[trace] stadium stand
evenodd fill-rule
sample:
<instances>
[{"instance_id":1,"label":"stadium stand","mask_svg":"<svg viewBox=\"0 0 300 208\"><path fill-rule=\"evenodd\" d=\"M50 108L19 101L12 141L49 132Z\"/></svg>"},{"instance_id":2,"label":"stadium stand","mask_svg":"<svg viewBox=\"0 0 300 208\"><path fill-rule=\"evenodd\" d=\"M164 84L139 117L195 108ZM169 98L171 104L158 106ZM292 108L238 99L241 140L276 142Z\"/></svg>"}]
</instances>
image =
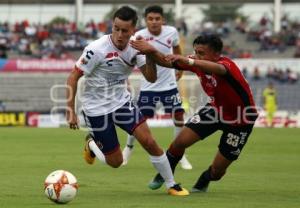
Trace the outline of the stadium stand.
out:
<instances>
[{"instance_id":1,"label":"stadium stand","mask_svg":"<svg viewBox=\"0 0 300 208\"><path fill-rule=\"evenodd\" d=\"M279 82L274 82L274 87L276 88L278 95L278 104L279 110L286 110L292 112L297 112L299 109L300 104L300 100L299 99L300 95L299 88L300 90L300 85L299 83L293 84L289 84L287 83L283 84ZM252 80L249 82L256 102L257 104L258 105L262 107L263 106L262 93L263 89L268 85L269 81L268 79L262 79L260 80Z\"/></svg>"},{"instance_id":2,"label":"stadium stand","mask_svg":"<svg viewBox=\"0 0 300 208\"><path fill-rule=\"evenodd\" d=\"M87 23L79 30L74 22L54 23L41 25L29 22L25 20L17 23L0 22L0 58L5 59L60 59L64 60L68 58L73 60L78 58L83 48L91 41L111 31L111 22L107 21L97 22L91 20ZM260 21L256 23L250 22L243 22L239 20L221 23L203 21L193 28L187 28L183 29L182 35L185 36L185 54L190 54L192 50L191 44L194 37L201 33L209 33L214 32L219 34L223 39L225 44L223 53L232 58L285 58L300 57L300 22L289 20L285 15L282 20L282 32L276 35L271 32L271 23L266 16L262 16ZM56 102L52 100L50 94L61 100L65 99L65 90L62 86L53 90L53 86L64 85L68 74L66 73L9 73L1 72L0 81L0 111L31 111L48 112L55 107L62 107L66 105L64 101ZM261 76L258 69L255 80L252 75L248 75L248 79L252 88L257 105L262 106L261 94L263 89L271 78L274 82L279 95L278 97L279 109L294 111L298 110L300 105L299 82L297 82L299 74L295 73L292 77L283 72L274 69L276 73ZM205 96L198 96L202 93L199 89L199 81L195 78L188 77L187 81L183 81L184 97L193 97L197 100L189 105L193 107L205 104L206 100ZM138 91L139 81L133 81L135 90ZM184 24L184 18L181 22L177 22L176 26Z\"/></svg>"},{"instance_id":3,"label":"stadium stand","mask_svg":"<svg viewBox=\"0 0 300 208\"><path fill-rule=\"evenodd\" d=\"M65 106L65 90L64 86L68 74L64 73L2 73L0 77L0 99L5 106L5 111L28 111L49 112L54 108L60 108ZM279 109L282 109L290 111L298 111L300 104L300 83L298 82L294 84L277 82L273 82L278 92L278 101ZM204 105L207 99L203 92L199 86L199 80L194 76L190 75L186 75L186 79L182 81L181 86L185 91L181 93L184 97L189 98L190 106L192 108L200 105ZM264 79L254 80L250 78L249 82L253 92L256 102L259 106L263 106L262 101L262 91L267 85L270 79ZM131 82L134 88L135 94L133 95L138 95L139 83L139 77L134 77ZM51 99L51 96L58 101L56 102Z\"/></svg>"},{"instance_id":4,"label":"stadium stand","mask_svg":"<svg viewBox=\"0 0 300 208\"><path fill-rule=\"evenodd\" d=\"M12 24L5 22L0 24L0 56L4 58L13 58L17 57L28 58L54 58L58 59L71 58L77 58L80 51L90 42L111 31L111 21L95 22L91 19L83 28L79 30L74 22L52 23L42 25L30 23L26 20L23 21ZM187 38L187 42L191 42L194 36L200 33L218 33L225 41L224 53L232 58L291 57L300 57L300 39L299 35L300 25L298 21L289 20L285 15L282 19L282 31L278 34L274 34L271 30L271 21L265 17L263 15L259 23L247 22L242 22L238 20L231 22L218 23L205 21L191 29L191 33L187 35L187 27L183 33Z\"/></svg>"},{"instance_id":5,"label":"stadium stand","mask_svg":"<svg viewBox=\"0 0 300 208\"><path fill-rule=\"evenodd\" d=\"M0 99L5 107L6 111L26 111L49 112L53 107L58 106L65 105L65 102L54 102L51 98L51 91L54 98L65 99L65 88L61 87L55 88L55 86L59 86L64 85L67 77L67 73L1 73L0 80Z\"/></svg>"}]
</instances>

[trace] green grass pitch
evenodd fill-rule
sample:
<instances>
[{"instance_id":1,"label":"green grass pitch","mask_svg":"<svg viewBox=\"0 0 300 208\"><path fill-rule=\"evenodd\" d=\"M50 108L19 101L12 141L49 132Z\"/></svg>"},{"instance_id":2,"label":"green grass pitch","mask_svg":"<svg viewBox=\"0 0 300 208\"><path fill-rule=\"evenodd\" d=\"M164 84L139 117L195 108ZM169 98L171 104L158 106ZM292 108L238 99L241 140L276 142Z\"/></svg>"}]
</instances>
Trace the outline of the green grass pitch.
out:
<instances>
[{"instance_id":1,"label":"green grass pitch","mask_svg":"<svg viewBox=\"0 0 300 208\"><path fill-rule=\"evenodd\" d=\"M221 181L212 183L208 193L194 194L186 197L167 196L165 188L154 191L148 189L147 185L155 172L146 153L142 149L140 145L136 145L133 155L128 165L115 169L103 165L98 162L92 166L85 164L82 157L83 139L86 132L82 131L73 131L66 128L54 129L20 128L0 128L0 208L30 208L63 207L90 208L94 207L105 208L138 208L142 207L149 208L238 208L300 208L300 129L255 129L241 155L239 160L232 165L225 176ZM46 198L43 191L43 181L49 173L58 169L64 169L69 171L77 177L79 185L79 189L76 199L67 205L56 205ZM187 153L189 159L193 165L193 170L186 171L178 167L175 177L185 187L190 189L199 175L211 162L217 149L219 132L204 141L199 142L190 148ZM153 132L157 139L158 143L167 148L172 138L172 128L154 128ZM120 143L124 146L126 134L119 132Z\"/></svg>"}]
</instances>

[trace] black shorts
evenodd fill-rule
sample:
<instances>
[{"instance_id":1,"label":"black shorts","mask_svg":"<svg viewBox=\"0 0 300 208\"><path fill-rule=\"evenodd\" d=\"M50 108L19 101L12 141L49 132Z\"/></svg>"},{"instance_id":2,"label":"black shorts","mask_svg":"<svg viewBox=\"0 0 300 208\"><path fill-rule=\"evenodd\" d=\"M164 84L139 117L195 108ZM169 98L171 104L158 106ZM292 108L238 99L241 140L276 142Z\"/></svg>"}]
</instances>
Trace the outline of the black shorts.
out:
<instances>
[{"instance_id":1,"label":"black shorts","mask_svg":"<svg viewBox=\"0 0 300 208\"><path fill-rule=\"evenodd\" d=\"M251 133L253 128L253 124L246 125L240 126L235 126L224 123L220 121L219 116L215 109L211 106L207 105L192 117L188 120L185 126L191 129L198 134L201 140L204 139L218 130L224 131L221 136L219 146L218 145L219 150L224 157L229 160L232 161L237 159L241 152L248 139L248 138Z\"/></svg>"},{"instance_id":2,"label":"black shorts","mask_svg":"<svg viewBox=\"0 0 300 208\"><path fill-rule=\"evenodd\" d=\"M182 105L181 97L180 96L177 88L175 88L170 90L164 91L141 91L139 97L137 104L140 110L144 116L148 118L152 118L154 115L156 110L156 106L159 101L163 104L165 113L171 114L172 115L181 113L182 115L184 112L184 110L181 105Z\"/></svg>"}]
</instances>

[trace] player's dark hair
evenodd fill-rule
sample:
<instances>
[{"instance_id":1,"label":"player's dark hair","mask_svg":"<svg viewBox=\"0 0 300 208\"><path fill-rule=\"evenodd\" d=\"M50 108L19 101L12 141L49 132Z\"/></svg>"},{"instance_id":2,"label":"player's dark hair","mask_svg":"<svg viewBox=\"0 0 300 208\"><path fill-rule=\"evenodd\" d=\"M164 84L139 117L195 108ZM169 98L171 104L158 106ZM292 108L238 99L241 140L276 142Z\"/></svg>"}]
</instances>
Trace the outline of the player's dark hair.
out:
<instances>
[{"instance_id":1,"label":"player's dark hair","mask_svg":"<svg viewBox=\"0 0 300 208\"><path fill-rule=\"evenodd\" d=\"M144 17L145 15L145 17L150 13L159 13L162 17L164 14L164 12L162 7L157 5L152 5L154 6L150 6L145 9Z\"/></svg>"},{"instance_id":2,"label":"player's dark hair","mask_svg":"<svg viewBox=\"0 0 300 208\"><path fill-rule=\"evenodd\" d=\"M193 42L193 46L200 44L204 45L208 45L208 47L212 49L216 52L221 53L223 48L223 43L221 39L218 35L214 34L205 34L197 37Z\"/></svg>"},{"instance_id":3,"label":"player's dark hair","mask_svg":"<svg viewBox=\"0 0 300 208\"><path fill-rule=\"evenodd\" d=\"M137 14L135 10L127 6L124 6L120 8L114 13L113 20L116 18L118 18L124 21L130 21L130 20L132 21L132 25L136 25L138 19Z\"/></svg>"}]
</instances>

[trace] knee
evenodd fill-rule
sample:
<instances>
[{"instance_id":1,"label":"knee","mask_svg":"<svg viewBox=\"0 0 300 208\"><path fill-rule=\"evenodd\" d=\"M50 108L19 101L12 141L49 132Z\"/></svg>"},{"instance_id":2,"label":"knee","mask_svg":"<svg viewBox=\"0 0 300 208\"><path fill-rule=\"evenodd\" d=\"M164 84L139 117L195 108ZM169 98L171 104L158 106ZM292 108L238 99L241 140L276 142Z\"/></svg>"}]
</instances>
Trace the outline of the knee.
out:
<instances>
[{"instance_id":1,"label":"knee","mask_svg":"<svg viewBox=\"0 0 300 208\"><path fill-rule=\"evenodd\" d=\"M113 168L118 168L122 165L123 161L122 159L121 161L117 161L106 163Z\"/></svg>"},{"instance_id":2,"label":"knee","mask_svg":"<svg viewBox=\"0 0 300 208\"><path fill-rule=\"evenodd\" d=\"M147 138L143 144L144 149L149 150L149 151L155 149L155 148L157 145L154 139L150 138L148 140Z\"/></svg>"},{"instance_id":3,"label":"knee","mask_svg":"<svg viewBox=\"0 0 300 208\"><path fill-rule=\"evenodd\" d=\"M154 139L150 138L151 139L147 139L143 144L143 148L151 155L153 155L157 156L162 154L163 152L163 150L159 147Z\"/></svg>"},{"instance_id":4,"label":"knee","mask_svg":"<svg viewBox=\"0 0 300 208\"><path fill-rule=\"evenodd\" d=\"M109 158L106 158L106 162L109 166L113 168L117 168L121 166L123 162L123 159L122 154L121 156Z\"/></svg>"},{"instance_id":5,"label":"knee","mask_svg":"<svg viewBox=\"0 0 300 208\"><path fill-rule=\"evenodd\" d=\"M175 114L173 118L174 125L178 127L183 127L184 125L184 121L183 112L182 114L180 113L176 114Z\"/></svg>"},{"instance_id":6,"label":"knee","mask_svg":"<svg viewBox=\"0 0 300 208\"><path fill-rule=\"evenodd\" d=\"M219 169L221 168L211 167L210 176L211 176L211 180L213 181L217 181L219 180L225 175L226 171L227 170Z\"/></svg>"}]
</instances>

